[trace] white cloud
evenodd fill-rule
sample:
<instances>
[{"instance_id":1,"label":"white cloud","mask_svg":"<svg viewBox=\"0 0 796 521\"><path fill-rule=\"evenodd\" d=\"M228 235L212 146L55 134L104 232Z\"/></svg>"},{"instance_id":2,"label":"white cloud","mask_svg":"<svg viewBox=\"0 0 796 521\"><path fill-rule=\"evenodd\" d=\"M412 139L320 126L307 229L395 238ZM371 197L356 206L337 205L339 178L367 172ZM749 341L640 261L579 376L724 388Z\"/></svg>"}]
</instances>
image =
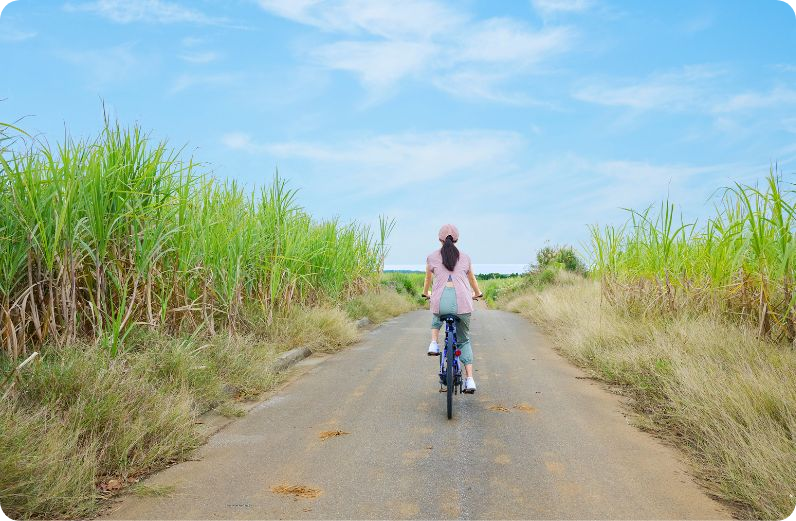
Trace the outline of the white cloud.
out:
<instances>
[{"instance_id":1,"label":"white cloud","mask_svg":"<svg viewBox=\"0 0 796 521\"><path fill-rule=\"evenodd\" d=\"M617 160L613 161L598 161L584 168L581 174L592 171L599 182L592 192L582 192L581 198L588 206L583 213L589 215L589 222L605 221L601 214L611 212L621 216L619 209L630 208L640 211L652 204L655 210L666 197L682 211L687 223L713 213L710 201L717 194L716 190L724 186L731 186L735 182L751 182L769 170L765 165L728 163L721 164L693 165L679 163L657 164L640 161Z\"/></svg>"},{"instance_id":2,"label":"white cloud","mask_svg":"<svg viewBox=\"0 0 796 521\"><path fill-rule=\"evenodd\" d=\"M697 107L704 107L710 80L722 75L724 71L708 66L688 66L676 71L653 74L641 80L608 81L602 80L593 80L576 90L573 95L576 99L592 103L611 106L622 106L638 110L662 109L667 110L685 110Z\"/></svg>"},{"instance_id":3,"label":"white cloud","mask_svg":"<svg viewBox=\"0 0 796 521\"><path fill-rule=\"evenodd\" d=\"M344 41L322 46L313 53L314 59L328 68L355 73L366 86L380 90L388 88L404 77L420 72L427 66L429 58L433 56L435 50L432 45L420 43L392 41L364 42Z\"/></svg>"},{"instance_id":4,"label":"white cloud","mask_svg":"<svg viewBox=\"0 0 796 521\"><path fill-rule=\"evenodd\" d=\"M241 132L233 132L224 135L221 140L223 145L233 150L238 150L253 153L258 151L258 147L252 141L249 135Z\"/></svg>"},{"instance_id":5,"label":"white cloud","mask_svg":"<svg viewBox=\"0 0 796 521\"><path fill-rule=\"evenodd\" d=\"M719 164L698 165L681 163L659 163L626 159L603 159L587 158L572 154L566 154L559 158L534 165L511 181L513 188L509 187L504 175L498 182L498 188L485 187L484 197L490 199L500 196L507 211L532 207L537 213L554 215L568 227L564 235L585 231L585 225L601 222L621 222L627 215L623 208L642 210L651 204L656 206L668 195L673 202L688 209L685 213L688 218L698 217L703 210L712 208L705 203L718 187L730 185L734 179L742 180L761 171L755 165ZM552 240L560 240L553 233Z\"/></svg>"},{"instance_id":6,"label":"white cloud","mask_svg":"<svg viewBox=\"0 0 796 521\"><path fill-rule=\"evenodd\" d=\"M511 74L504 72L488 72L475 68L471 70L465 68L448 73L441 73L435 76L432 81L435 87L452 95L463 99L491 101L509 105L526 106L542 106L549 107L550 104L538 100L521 91L513 91L504 86L511 80Z\"/></svg>"},{"instance_id":7,"label":"white cloud","mask_svg":"<svg viewBox=\"0 0 796 521\"><path fill-rule=\"evenodd\" d=\"M260 7L274 14L307 25L315 26L325 31L350 34L364 33L389 39L421 38L426 40L436 34L443 33L464 21L459 14L440 3L432 0L403 0L399 2L388 0L348 0L336 1L314 0L259 0Z\"/></svg>"},{"instance_id":8,"label":"white cloud","mask_svg":"<svg viewBox=\"0 0 796 521\"><path fill-rule=\"evenodd\" d=\"M201 25L209 25L223 23L223 19L212 17L194 9L175 3L162 0L97 0L77 4L67 3L64 9L74 12L91 12L115 22L124 24L135 22L158 23L164 24L173 23L189 23Z\"/></svg>"},{"instance_id":9,"label":"white cloud","mask_svg":"<svg viewBox=\"0 0 796 521\"><path fill-rule=\"evenodd\" d=\"M320 0L259 0L259 4L266 10L276 15L335 34L343 35L341 40L319 46L307 53L314 62L328 68L353 73L371 93L371 97L380 98L405 78L423 78L441 90L466 97L517 104L519 98L503 85L530 72L532 67L571 48L575 33L572 29L561 27L536 30L513 19L501 18L477 21L435 0L409 0L398 2L383 0L342 0L335 2ZM464 78L473 82L470 86L462 83Z\"/></svg>"},{"instance_id":10,"label":"white cloud","mask_svg":"<svg viewBox=\"0 0 796 521\"><path fill-rule=\"evenodd\" d=\"M538 12L544 16L548 16L559 13L574 13L586 11L594 5L594 0L531 0L532 5Z\"/></svg>"},{"instance_id":11,"label":"white cloud","mask_svg":"<svg viewBox=\"0 0 796 521\"><path fill-rule=\"evenodd\" d=\"M452 53L455 60L465 62L511 63L524 64L535 63L568 49L572 40L572 30L561 27L532 31L526 26L510 19L497 18L488 20L474 26L459 48Z\"/></svg>"},{"instance_id":12,"label":"white cloud","mask_svg":"<svg viewBox=\"0 0 796 521\"><path fill-rule=\"evenodd\" d=\"M767 92L748 92L735 95L715 105L713 111L720 113L745 111L792 106L796 104L796 90L783 87L777 87Z\"/></svg>"},{"instance_id":13,"label":"white cloud","mask_svg":"<svg viewBox=\"0 0 796 521\"><path fill-rule=\"evenodd\" d=\"M235 132L224 135L221 140L224 145L234 150L266 155L276 158L296 158L310 161L328 168L338 168L351 182L364 183L367 192L381 192L452 175L472 174L500 163L506 164L524 142L520 135L512 132L487 131L443 132L389 134L338 143L292 142L256 143L245 133Z\"/></svg>"},{"instance_id":14,"label":"white cloud","mask_svg":"<svg viewBox=\"0 0 796 521\"><path fill-rule=\"evenodd\" d=\"M709 66L689 66L679 70L653 74L643 79L631 80L607 81L603 79L590 80L574 91L573 97L582 101L608 106L628 108L637 113L655 110L669 112L687 112L693 114L702 114L713 118L713 128L727 136L734 136L737 140L743 137L750 138L756 131L751 130L761 125L771 127L770 121L764 122L760 118L762 111L796 107L796 90L781 85L765 90L740 92L735 94L727 93L724 79L727 74L724 70ZM704 135L700 134L691 137L701 139Z\"/></svg>"},{"instance_id":15,"label":"white cloud","mask_svg":"<svg viewBox=\"0 0 796 521\"><path fill-rule=\"evenodd\" d=\"M36 32L19 30L12 28L6 28L4 31L0 32L0 41L5 42L9 42L14 43L21 42L33 38L38 35Z\"/></svg>"}]
</instances>

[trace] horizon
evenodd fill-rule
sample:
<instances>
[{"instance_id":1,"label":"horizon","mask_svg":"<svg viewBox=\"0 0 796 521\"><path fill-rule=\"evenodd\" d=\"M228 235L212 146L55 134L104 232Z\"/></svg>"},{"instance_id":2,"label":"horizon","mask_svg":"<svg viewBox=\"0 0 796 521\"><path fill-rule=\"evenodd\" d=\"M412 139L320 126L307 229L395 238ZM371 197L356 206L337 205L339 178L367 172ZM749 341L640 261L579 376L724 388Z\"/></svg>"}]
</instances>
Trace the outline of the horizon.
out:
<instances>
[{"instance_id":1,"label":"horizon","mask_svg":"<svg viewBox=\"0 0 796 521\"><path fill-rule=\"evenodd\" d=\"M336 218L376 226L381 214L397 219L387 265L420 263L435 245L438 226L451 221L461 229L463 247L477 263L528 264L544 244L570 244L582 251L588 249L588 224L619 224L628 217L624 208L643 209L668 197L680 207L687 223L708 215L720 187L761 181L775 163L786 176L796 167L796 64L790 51L796 45L796 14L784 1L707 0L639 3L628 0L536 0L508 3L413 0L397 4L384 1L301 2L270 0L224 3L149 0L138 4L116 0L72 0L48 3L18 0L7 5L0 16L0 48L10 74L0 88L0 120L21 120L24 129L53 143L63 139L64 128L77 139L96 135L101 128L103 99L110 115L126 125L138 122L155 137L182 146L220 180L233 179L251 188L268 183L276 170L299 192L298 202L317 219Z\"/></svg>"},{"instance_id":2,"label":"horizon","mask_svg":"<svg viewBox=\"0 0 796 521\"><path fill-rule=\"evenodd\" d=\"M521 274L527 272L529 267L529 263L523 264L501 263L473 263L472 265L474 274L478 275L491 274L495 273L500 274ZM396 272L425 273L425 264L385 264L384 268L384 272Z\"/></svg>"}]
</instances>

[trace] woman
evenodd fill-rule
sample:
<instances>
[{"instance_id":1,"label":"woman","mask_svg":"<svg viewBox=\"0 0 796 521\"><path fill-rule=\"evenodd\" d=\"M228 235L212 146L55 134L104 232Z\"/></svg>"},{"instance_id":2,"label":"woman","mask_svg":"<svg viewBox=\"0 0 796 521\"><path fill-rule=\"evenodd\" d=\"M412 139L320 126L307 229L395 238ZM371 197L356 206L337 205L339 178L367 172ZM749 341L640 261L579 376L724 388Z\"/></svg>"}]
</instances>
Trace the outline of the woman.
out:
<instances>
[{"instance_id":1,"label":"woman","mask_svg":"<svg viewBox=\"0 0 796 521\"><path fill-rule=\"evenodd\" d=\"M438 356L440 352L438 342L439 332L442 325L439 315L456 314L460 319L456 326L457 340L457 348L462 352L459 358L464 367L464 387L463 392L471 394L477 389L473 377L473 356L469 333L470 320L473 309L472 299L482 298L482 294L471 268L471 260L467 254L459 251L455 244L460 236L457 228L451 224L446 224L440 229L438 237L443 247L433 252L427 257L426 274L423 291L423 296L431 299L432 323L431 342L428 349L428 356ZM430 298L428 292L433 279L432 293Z\"/></svg>"}]
</instances>

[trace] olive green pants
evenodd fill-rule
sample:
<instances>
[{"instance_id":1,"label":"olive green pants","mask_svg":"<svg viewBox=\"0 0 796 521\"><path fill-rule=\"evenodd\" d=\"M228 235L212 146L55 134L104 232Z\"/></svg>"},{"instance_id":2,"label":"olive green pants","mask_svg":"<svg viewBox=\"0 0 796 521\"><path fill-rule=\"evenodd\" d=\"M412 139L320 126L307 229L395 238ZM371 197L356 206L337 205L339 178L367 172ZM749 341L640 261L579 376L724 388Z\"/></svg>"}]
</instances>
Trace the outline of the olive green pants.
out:
<instances>
[{"instance_id":1,"label":"olive green pants","mask_svg":"<svg viewBox=\"0 0 796 521\"><path fill-rule=\"evenodd\" d=\"M473 353L469 333L471 313L457 314L457 305L455 289L450 287L446 287L441 296L439 314L433 314L431 329L438 329L442 328L444 324L440 319L441 315L453 314L458 316L460 320L456 324L457 347L461 352L459 359L465 366L473 363ZM444 338L440 341L444 344Z\"/></svg>"}]
</instances>

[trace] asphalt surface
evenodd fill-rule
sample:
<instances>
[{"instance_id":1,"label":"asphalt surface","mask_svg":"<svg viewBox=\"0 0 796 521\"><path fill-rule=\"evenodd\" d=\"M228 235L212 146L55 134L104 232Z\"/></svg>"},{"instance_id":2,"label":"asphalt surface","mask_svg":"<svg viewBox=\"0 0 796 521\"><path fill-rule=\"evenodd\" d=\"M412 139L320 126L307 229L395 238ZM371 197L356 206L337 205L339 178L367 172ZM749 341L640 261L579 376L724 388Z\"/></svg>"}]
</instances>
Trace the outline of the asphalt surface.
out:
<instances>
[{"instance_id":1,"label":"asphalt surface","mask_svg":"<svg viewBox=\"0 0 796 521\"><path fill-rule=\"evenodd\" d=\"M145 481L145 485L174 487L170 497L126 497L105 516L117 519L303 519L312 518L379 519L383 518L542 519L730 519L730 513L706 495L687 474L677 452L628 424L620 399L592 381L554 352L543 336L521 317L506 312L478 309L471 322L478 392L454 397L454 419L446 419L445 394L438 392L437 359L426 356L430 318L428 311L413 312L393 320L368 333L360 344L331 356L314 356L297 365L292 378L275 394L211 438L193 460L174 466ZM318 497L308 498L274 492L278 486L300 486L314 490ZM321 432L339 430L349 433L321 440Z\"/></svg>"}]
</instances>

